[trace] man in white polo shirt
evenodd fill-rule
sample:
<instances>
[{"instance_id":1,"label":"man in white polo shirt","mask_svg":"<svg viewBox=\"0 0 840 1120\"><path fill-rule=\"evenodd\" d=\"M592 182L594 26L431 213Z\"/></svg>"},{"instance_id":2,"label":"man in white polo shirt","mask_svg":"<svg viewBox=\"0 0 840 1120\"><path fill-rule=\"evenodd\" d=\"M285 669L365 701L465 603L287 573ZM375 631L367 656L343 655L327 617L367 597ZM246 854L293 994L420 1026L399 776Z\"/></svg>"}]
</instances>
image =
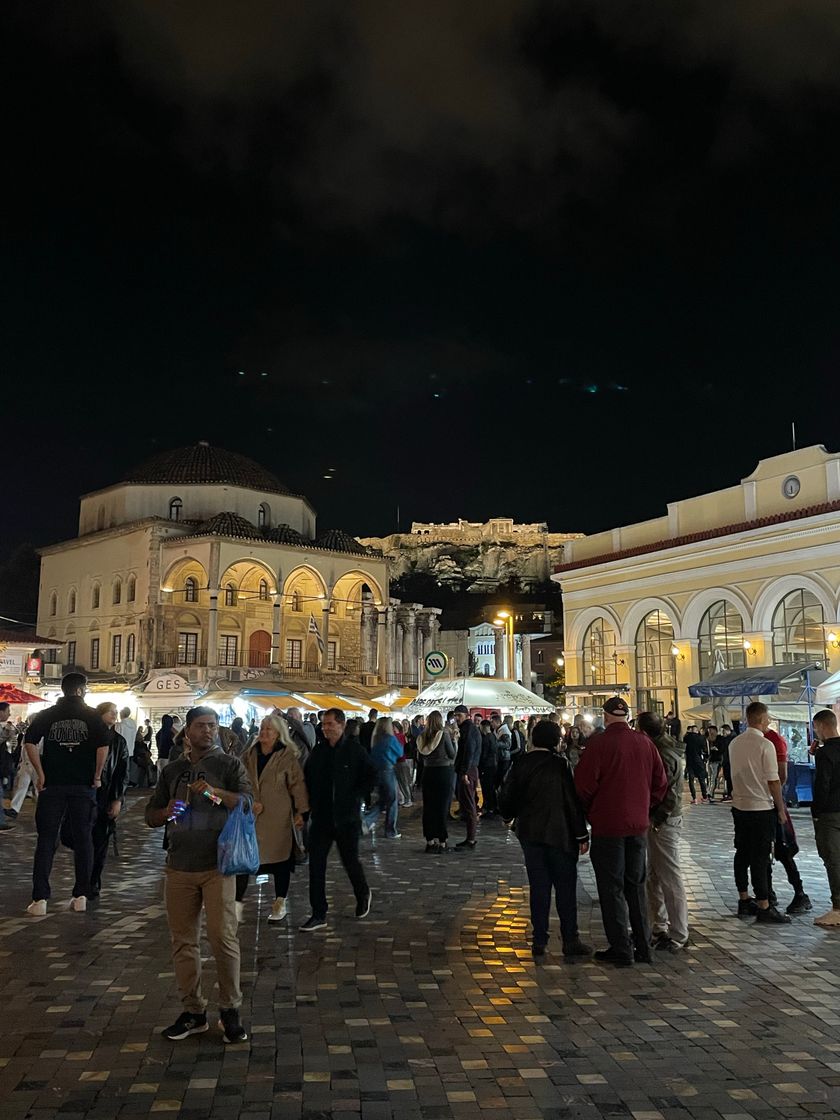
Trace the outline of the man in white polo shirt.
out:
<instances>
[{"instance_id":1,"label":"man in white polo shirt","mask_svg":"<svg viewBox=\"0 0 840 1120\"><path fill-rule=\"evenodd\" d=\"M734 875L739 895L738 917L754 916L758 924L788 924L792 920L769 903L768 872L778 819L783 825L786 818L775 748L763 735L769 724L768 707L755 701L746 708L747 729L731 742L729 750L732 785L732 811L735 829ZM751 877L755 898L748 896Z\"/></svg>"}]
</instances>

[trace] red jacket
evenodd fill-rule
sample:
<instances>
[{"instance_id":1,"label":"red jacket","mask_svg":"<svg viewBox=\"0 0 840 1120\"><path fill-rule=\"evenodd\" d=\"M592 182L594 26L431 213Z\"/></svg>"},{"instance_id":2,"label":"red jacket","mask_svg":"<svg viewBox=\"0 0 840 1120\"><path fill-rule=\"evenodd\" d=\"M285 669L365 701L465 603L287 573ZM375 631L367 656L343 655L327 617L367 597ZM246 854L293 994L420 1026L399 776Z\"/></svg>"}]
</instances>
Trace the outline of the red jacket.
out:
<instances>
[{"instance_id":1,"label":"red jacket","mask_svg":"<svg viewBox=\"0 0 840 1120\"><path fill-rule=\"evenodd\" d=\"M668 779L659 753L648 736L634 731L621 722L610 725L601 733L589 738L574 773L576 790L583 804L594 836L616 837L642 835L648 831L651 810L663 801L668 791Z\"/></svg>"}]
</instances>

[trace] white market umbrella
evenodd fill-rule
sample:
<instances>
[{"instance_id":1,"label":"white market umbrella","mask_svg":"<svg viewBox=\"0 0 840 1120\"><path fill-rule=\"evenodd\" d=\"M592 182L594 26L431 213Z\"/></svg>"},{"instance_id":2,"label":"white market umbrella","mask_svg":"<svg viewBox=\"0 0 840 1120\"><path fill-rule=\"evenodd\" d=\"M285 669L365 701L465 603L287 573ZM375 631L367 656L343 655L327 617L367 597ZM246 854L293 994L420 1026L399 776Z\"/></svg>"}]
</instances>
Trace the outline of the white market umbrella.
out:
<instances>
[{"instance_id":1,"label":"white market umbrella","mask_svg":"<svg viewBox=\"0 0 840 1120\"><path fill-rule=\"evenodd\" d=\"M556 710L554 706L546 703L543 698L531 692L517 682L487 677L459 677L433 681L402 711L408 719L438 709L445 715L455 707L462 704L469 708L490 709L511 715L550 714Z\"/></svg>"}]
</instances>

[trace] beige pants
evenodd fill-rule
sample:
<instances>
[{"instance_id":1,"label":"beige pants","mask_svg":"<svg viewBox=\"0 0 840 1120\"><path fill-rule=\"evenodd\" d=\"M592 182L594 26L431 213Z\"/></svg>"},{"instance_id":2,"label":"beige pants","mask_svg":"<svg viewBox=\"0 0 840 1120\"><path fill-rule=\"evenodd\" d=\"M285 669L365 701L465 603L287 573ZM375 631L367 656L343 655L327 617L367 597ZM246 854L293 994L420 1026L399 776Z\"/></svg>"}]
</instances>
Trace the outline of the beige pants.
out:
<instances>
[{"instance_id":1,"label":"beige pants","mask_svg":"<svg viewBox=\"0 0 840 1120\"><path fill-rule=\"evenodd\" d=\"M219 990L220 1009L240 1008L242 1000L240 985L240 957L235 906L235 876L222 876L218 871L187 872L166 868L165 900L170 931L176 980L185 1011L202 1014L208 1005L201 988L200 922L203 904L207 917L207 936L216 962Z\"/></svg>"}]
</instances>

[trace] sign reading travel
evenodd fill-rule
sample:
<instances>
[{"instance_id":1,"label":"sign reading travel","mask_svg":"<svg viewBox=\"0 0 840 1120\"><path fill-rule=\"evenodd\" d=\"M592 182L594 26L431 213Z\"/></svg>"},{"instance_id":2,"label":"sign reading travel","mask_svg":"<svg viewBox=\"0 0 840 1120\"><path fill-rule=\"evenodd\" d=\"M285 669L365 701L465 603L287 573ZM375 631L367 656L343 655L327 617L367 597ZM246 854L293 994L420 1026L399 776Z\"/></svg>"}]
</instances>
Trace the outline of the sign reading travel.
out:
<instances>
[{"instance_id":1,"label":"sign reading travel","mask_svg":"<svg viewBox=\"0 0 840 1120\"><path fill-rule=\"evenodd\" d=\"M426 673L431 676L437 676L444 672L448 665L448 659L447 655L439 651L431 651L424 657L424 665Z\"/></svg>"}]
</instances>

